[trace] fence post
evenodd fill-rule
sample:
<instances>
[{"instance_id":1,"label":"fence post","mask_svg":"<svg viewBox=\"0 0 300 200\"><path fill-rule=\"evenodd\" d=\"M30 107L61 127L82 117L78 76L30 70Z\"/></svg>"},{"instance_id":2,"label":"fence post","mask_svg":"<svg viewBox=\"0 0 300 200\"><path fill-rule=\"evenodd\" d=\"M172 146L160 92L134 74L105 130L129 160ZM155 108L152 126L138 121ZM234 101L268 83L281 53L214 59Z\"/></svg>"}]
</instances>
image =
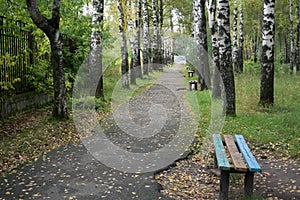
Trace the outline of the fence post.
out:
<instances>
[{"instance_id":1,"label":"fence post","mask_svg":"<svg viewBox=\"0 0 300 200\"><path fill-rule=\"evenodd\" d=\"M34 64L34 38L32 33L33 31L32 27L31 27L29 32L28 33L28 48L30 49L29 56L29 62L30 64Z\"/></svg>"},{"instance_id":2,"label":"fence post","mask_svg":"<svg viewBox=\"0 0 300 200\"><path fill-rule=\"evenodd\" d=\"M4 26L3 25L3 18L5 17L1 16L0 17L0 26ZM1 28L2 28L3 27L1 27Z\"/></svg>"}]
</instances>

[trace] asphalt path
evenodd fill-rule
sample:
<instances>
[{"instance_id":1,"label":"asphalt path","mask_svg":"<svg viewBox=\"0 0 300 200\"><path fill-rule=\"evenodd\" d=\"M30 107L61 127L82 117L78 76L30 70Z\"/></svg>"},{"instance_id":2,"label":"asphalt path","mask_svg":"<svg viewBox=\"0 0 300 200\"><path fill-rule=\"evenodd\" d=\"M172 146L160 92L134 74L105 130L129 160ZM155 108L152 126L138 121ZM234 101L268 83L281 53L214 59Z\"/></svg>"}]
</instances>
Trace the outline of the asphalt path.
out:
<instances>
[{"instance_id":1,"label":"asphalt path","mask_svg":"<svg viewBox=\"0 0 300 200\"><path fill-rule=\"evenodd\" d=\"M127 107L128 111L121 110L110 115L104 121L108 125L101 134L106 136L107 144L99 139L100 132L94 131L94 134L78 143L70 144L58 148L43 156L36 161L25 164L17 169L15 173L8 175L0 184L0 199L76 199L80 200L101 199L123 200L128 199L152 200L157 199L170 199L159 192L163 188L155 180L155 173L167 168L177 160L185 157L189 152L185 151L193 138L184 135L193 133L182 131L189 128L187 123L190 119L190 113L185 112L187 108L182 98L187 89L184 85L183 64L177 64L164 71L155 84L142 94L130 99ZM128 112L130 116L131 126L125 126L126 120L122 121L124 112ZM128 158L120 157L123 151L129 154ZM134 157L132 155L144 156L145 160ZM114 146L118 146L119 151L114 151ZM106 158L102 153L107 153ZM153 157L152 152L156 152ZM125 159L120 162L120 158Z\"/></svg>"}]
</instances>

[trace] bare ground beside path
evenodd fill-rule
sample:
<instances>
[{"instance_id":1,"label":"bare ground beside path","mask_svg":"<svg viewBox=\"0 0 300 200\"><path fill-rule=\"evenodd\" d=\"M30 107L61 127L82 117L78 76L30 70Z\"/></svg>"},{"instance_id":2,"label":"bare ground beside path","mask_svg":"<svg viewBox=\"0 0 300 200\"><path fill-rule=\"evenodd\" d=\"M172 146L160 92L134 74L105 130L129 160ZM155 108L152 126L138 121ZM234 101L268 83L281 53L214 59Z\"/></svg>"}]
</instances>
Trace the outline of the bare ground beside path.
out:
<instances>
[{"instance_id":1,"label":"bare ground beside path","mask_svg":"<svg viewBox=\"0 0 300 200\"><path fill-rule=\"evenodd\" d=\"M163 187L165 189L161 192L166 195L175 199L218 199L219 195L219 188L220 178L215 174L219 173L213 169L213 155L207 156L199 154L195 154L177 163L175 167L166 170L157 175L156 178ZM286 157L281 156L274 150L262 149L252 146L253 151L258 161L262 168L262 173L255 173L254 184L254 199L263 200L261 199L274 200L280 199L283 200L296 200L300 199L300 161ZM231 174L230 184L229 199L234 199L241 200L245 199L243 195L243 184L244 176L237 174Z\"/></svg>"}]
</instances>

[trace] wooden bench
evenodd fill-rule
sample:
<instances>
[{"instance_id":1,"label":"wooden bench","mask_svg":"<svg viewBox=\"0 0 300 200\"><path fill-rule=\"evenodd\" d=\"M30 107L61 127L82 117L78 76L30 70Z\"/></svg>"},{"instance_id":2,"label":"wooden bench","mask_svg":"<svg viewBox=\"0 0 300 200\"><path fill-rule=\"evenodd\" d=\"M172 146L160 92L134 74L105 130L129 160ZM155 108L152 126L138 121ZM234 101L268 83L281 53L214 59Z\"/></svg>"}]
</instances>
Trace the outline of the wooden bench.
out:
<instances>
[{"instance_id":1,"label":"wooden bench","mask_svg":"<svg viewBox=\"0 0 300 200\"><path fill-rule=\"evenodd\" d=\"M228 199L229 179L231 173L241 173L245 174L244 183L244 189L245 197L252 197L253 193L253 188L254 172L261 172L261 168L257 162L251 151L248 146L243 136L241 135L235 135L234 137L231 135L223 135L224 141L220 134L213 134L215 165L216 168L220 169L221 173L220 182L220 200Z\"/></svg>"}]
</instances>

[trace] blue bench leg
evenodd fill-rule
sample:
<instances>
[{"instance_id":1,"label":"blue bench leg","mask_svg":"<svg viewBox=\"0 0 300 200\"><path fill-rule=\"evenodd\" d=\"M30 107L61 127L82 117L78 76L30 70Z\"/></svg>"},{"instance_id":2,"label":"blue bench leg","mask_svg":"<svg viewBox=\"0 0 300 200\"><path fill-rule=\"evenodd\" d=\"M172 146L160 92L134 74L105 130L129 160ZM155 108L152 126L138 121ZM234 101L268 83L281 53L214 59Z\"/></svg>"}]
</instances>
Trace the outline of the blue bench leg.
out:
<instances>
[{"instance_id":1,"label":"blue bench leg","mask_svg":"<svg viewBox=\"0 0 300 200\"><path fill-rule=\"evenodd\" d=\"M220 187L220 200L228 200L228 196L229 184L229 178L230 174L229 171L223 170L221 170Z\"/></svg>"},{"instance_id":2,"label":"blue bench leg","mask_svg":"<svg viewBox=\"0 0 300 200\"><path fill-rule=\"evenodd\" d=\"M252 172L246 172L245 176L244 185L244 193L246 197L252 197L253 193L253 187L254 173Z\"/></svg>"}]
</instances>

